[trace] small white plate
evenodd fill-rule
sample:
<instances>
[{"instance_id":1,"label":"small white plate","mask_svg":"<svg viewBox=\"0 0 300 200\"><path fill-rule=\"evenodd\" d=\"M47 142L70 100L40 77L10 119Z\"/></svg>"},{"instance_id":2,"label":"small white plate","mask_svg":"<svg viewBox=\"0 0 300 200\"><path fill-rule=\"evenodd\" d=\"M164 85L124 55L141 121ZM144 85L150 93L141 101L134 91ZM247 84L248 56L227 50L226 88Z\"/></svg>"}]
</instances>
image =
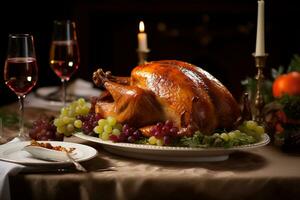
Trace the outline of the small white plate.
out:
<instances>
[{"instance_id":1,"label":"small white plate","mask_svg":"<svg viewBox=\"0 0 300 200\"><path fill-rule=\"evenodd\" d=\"M81 133L75 133L74 135L82 139L102 144L104 149L112 153L123 156L141 159L151 160L166 161L189 162L207 162L222 161L228 159L229 155L234 152L238 150L246 150L259 147L264 146L269 143L270 139L268 135L264 133L262 140L258 143L240 146L229 148L201 148L179 147L162 146L148 145L137 144L125 143L114 143L110 141L105 141L99 138L91 136L86 135L80 132Z\"/></svg>"},{"instance_id":2,"label":"small white plate","mask_svg":"<svg viewBox=\"0 0 300 200\"><path fill-rule=\"evenodd\" d=\"M38 159L33 156L28 152L24 150L24 147L30 144L30 141L25 141L21 142L15 142L9 143L2 145L0 145L0 160L16 163L26 165L62 165L71 164L71 161L48 161L40 159ZM97 155L97 150L89 146L81 144L67 142L53 141L37 141L40 142L48 142L53 146L61 146L67 148L76 148L73 152L73 156L72 156L76 161L80 162L92 159L93 158Z\"/></svg>"},{"instance_id":3,"label":"small white plate","mask_svg":"<svg viewBox=\"0 0 300 200\"><path fill-rule=\"evenodd\" d=\"M68 157L65 151L59 151L42 147L34 145L28 145L30 146L26 146L22 149L33 155L33 157L44 160L53 161L66 161L70 159ZM76 153L72 152L73 153L69 152L70 156L75 157L76 155Z\"/></svg>"}]
</instances>

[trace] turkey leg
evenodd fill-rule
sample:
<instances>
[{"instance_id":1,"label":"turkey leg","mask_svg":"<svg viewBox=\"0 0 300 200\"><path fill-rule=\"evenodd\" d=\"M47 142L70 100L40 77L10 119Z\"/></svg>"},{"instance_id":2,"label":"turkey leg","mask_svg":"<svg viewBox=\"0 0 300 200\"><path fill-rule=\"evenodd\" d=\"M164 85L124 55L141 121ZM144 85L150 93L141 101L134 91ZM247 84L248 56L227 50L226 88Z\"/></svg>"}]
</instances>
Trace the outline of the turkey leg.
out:
<instances>
[{"instance_id":1,"label":"turkey leg","mask_svg":"<svg viewBox=\"0 0 300 200\"><path fill-rule=\"evenodd\" d=\"M104 86L104 83L107 81L115 82L124 85L129 85L130 83L130 77L123 77L113 76L111 72L110 71L104 72L103 69L99 68L96 72L93 73L93 82L94 82L96 86Z\"/></svg>"},{"instance_id":2,"label":"turkey leg","mask_svg":"<svg viewBox=\"0 0 300 200\"><path fill-rule=\"evenodd\" d=\"M163 121L165 117L162 109L160 105L156 99L154 94L150 91L139 88L135 86L124 85L117 83L111 81L107 79L105 79L103 84L106 89L111 95L113 99L113 102L107 102L101 101L97 102L96 108L96 112L101 113L104 117L111 116L115 116L120 123L127 123L134 127L142 127L150 124L154 124L160 121Z\"/></svg>"}]
</instances>

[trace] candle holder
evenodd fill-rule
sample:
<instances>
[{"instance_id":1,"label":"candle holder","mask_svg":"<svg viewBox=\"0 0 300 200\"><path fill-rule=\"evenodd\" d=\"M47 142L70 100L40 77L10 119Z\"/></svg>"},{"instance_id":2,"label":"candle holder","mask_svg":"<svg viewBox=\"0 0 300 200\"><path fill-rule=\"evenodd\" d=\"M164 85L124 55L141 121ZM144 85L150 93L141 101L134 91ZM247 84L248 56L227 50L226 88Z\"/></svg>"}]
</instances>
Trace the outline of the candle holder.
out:
<instances>
[{"instance_id":1,"label":"candle holder","mask_svg":"<svg viewBox=\"0 0 300 200\"><path fill-rule=\"evenodd\" d=\"M138 58L139 62L138 60L138 65L141 65L147 63L147 60L148 54L150 51L150 49L143 50L137 49Z\"/></svg>"},{"instance_id":2,"label":"candle holder","mask_svg":"<svg viewBox=\"0 0 300 200\"><path fill-rule=\"evenodd\" d=\"M263 123L264 120L262 111L264 106L263 92L262 89L263 84L264 80L263 70L265 66L267 55L268 57L268 54L260 55L256 55L255 53L251 54L254 56L255 60L255 64L257 68L257 74L255 77L255 78L257 81L257 85L255 99L255 109L254 114L253 116L255 121L259 123Z\"/></svg>"}]
</instances>

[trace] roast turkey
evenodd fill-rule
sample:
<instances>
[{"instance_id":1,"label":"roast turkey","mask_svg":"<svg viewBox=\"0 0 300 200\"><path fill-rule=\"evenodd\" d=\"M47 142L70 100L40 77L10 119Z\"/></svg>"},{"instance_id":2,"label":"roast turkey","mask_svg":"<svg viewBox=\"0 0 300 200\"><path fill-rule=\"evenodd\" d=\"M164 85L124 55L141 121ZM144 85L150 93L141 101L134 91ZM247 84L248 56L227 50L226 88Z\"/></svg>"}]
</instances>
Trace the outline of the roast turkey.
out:
<instances>
[{"instance_id":1,"label":"roast turkey","mask_svg":"<svg viewBox=\"0 0 300 200\"><path fill-rule=\"evenodd\" d=\"M98 86L103 86L106 90L101 96L95 107L95 112L100 114L104 117L111 116L116 117L120 123L126 123L141 130L144 135L149 136L149 131L152 126L159 122L163 122L167 120L171 120L175 126L179 128L179 135L191 136L197 130L208 135L218 128L227 129L231 128L240 115L240 109L238 104L232 95L224 85L205 70L191 64L185 62L174 60L163 60L150 62L136 67L132 70L130 77L120 77L112 76L110 72L105 73L102 69L98 69L93 75L93 81Z\"/></svg>"}]
</instances>

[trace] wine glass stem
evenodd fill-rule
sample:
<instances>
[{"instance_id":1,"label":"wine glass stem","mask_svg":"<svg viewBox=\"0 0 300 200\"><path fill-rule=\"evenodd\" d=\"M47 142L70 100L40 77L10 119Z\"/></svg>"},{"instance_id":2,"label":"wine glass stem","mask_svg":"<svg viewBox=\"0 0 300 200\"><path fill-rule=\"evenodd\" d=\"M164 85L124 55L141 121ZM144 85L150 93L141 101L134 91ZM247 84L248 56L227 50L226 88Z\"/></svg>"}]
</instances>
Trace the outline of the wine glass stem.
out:
<instances>
[{"instance_id":1,"label":"wine glass stem","mask_svg":"<svg viewBox=\"0 0 300 200\"><path fill-rule=\"evenodd\" d=\"M66 104L66 80L64 79L61 80L62 84L62 91L63 105L65 108Z\"/></svg>"},{"instance_id":2,"label":"wine glass stem","mask_svg":"<svg viewBox=\"0 0 300 200\"><path fill-rule=\"evenodd\" d=\"M21 95L19 96L18 96L20 107L20 115L19 124L20 130L18 135L19 137L23 137L24 135L24 120L23 122L24 116L24 101L25 95Z\"/></svg>"}]
</instances>

